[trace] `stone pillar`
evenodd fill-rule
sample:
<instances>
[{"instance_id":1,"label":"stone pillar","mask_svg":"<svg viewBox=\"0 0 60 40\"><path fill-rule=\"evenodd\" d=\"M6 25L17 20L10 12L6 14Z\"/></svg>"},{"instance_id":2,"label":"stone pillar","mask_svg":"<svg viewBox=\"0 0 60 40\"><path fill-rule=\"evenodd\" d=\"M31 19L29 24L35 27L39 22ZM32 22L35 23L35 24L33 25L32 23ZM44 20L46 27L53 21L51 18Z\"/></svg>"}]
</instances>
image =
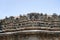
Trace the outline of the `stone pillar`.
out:
<instances>
[{"instance_id":1,"label":"stone pillar","mask_svg":"<svg viewBox=\"0 0 60 40\"><path fill-rule=\"evenodd\" d=\"M4 40L5 39L1 36L0 35L0 40Z\"/></svg>"},{"instance_id":2,"label":"stone pillar","mask_svg":"<svg viewBox=\"0 0 60 40\"><path fill-rule=\"evenodd\" d=\"M18 35L14 35L13 38L14 36L14 40L20 40L20 36Z\"/></svg>"},{"instance_id":3,"label":"stone pillar","mask_svg":"<svg viewBox=\"0 0 60 40\"><path fill-rule=\"evenodd\" d=\"M18 35L18 40L21 40L20 35Z\"/></svg>"},{"instance_id":4,"label":"stone pillar","mask_svg":"<svg viewBox=\"0 0 60 40\"><path fill-rule=\"evenodd\" d=\"M54 40L60 40L58 37L54 37Z\"/></svg>"},{"instance_id":5,"label":"stone pillar","mask_svg":"<svg viewBox=\"0 0 60 40\"><path fill-rule=\"evenodd\" d=\"M3 36L2 39L3 40L7 40L7 36Z\"/></svg>"}]
</instances>

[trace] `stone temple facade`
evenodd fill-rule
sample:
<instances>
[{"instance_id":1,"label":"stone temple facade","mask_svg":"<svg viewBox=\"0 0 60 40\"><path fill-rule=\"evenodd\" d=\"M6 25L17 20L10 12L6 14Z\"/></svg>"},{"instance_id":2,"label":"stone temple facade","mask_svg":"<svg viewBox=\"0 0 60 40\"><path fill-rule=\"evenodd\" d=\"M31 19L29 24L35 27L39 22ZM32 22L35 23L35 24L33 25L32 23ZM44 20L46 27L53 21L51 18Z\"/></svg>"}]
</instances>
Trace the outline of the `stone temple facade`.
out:
<instances>
[{"instance_id":1,"label":"stone temple facade","mask_svg":"<svg viewBox=\"0 0 60 40\"><path fill-rule=\"evenodd\" d=\"M6 19L1 19L0 22L0 40L60 40L60 15L56 15L55 12L53 15L49 15L40 13L29 13L26 15L21 15L18 17L14 17L12 16L4 18Z\"/></svg>"}]
</instances>

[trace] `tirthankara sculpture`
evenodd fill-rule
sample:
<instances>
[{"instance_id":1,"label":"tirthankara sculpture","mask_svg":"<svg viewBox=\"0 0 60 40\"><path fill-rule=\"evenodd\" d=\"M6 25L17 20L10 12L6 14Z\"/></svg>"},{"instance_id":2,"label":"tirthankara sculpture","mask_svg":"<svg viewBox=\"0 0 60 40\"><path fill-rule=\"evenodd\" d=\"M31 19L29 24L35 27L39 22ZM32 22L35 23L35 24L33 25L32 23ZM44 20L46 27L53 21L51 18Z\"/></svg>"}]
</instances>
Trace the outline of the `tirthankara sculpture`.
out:
<instances>
[{"instance_id":1,"label":"tirthankara sculpture","mask_svg":"<svg viewBox=\"0 0 60 40\"><path fill-rule=\"evenodd\" d=\"M13 16L7 17L4 19L0 19L0 40L60 40L60 15L56 15L55 12L53 15L49 15L40 13L29 13L26 15L20 15L19 17L15 17Z\"/></svg>"}]
</instances>

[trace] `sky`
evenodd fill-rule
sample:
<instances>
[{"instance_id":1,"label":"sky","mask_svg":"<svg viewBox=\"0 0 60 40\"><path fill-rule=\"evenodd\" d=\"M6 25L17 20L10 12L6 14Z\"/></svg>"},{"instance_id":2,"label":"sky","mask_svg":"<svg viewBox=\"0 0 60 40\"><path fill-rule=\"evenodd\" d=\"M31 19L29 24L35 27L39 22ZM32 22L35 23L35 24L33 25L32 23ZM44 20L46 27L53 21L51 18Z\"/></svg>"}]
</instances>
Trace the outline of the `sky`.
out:
<instances>
[{"instance_id":1,"label":"sky","mask_svg":"<svg viewBox=\"0 0 60 40\"><path fill-rule=\"evenodd\" d=\"M0 19L2 19L6 17L7 15L7 17L12 16L27 15L25 14L33 12L39 13L43 13L43 14L47 13L49 15L53 15L51 14L55 13L59 15L60 15L60 0L0 0Z\"/></svg>"}]
</instances>

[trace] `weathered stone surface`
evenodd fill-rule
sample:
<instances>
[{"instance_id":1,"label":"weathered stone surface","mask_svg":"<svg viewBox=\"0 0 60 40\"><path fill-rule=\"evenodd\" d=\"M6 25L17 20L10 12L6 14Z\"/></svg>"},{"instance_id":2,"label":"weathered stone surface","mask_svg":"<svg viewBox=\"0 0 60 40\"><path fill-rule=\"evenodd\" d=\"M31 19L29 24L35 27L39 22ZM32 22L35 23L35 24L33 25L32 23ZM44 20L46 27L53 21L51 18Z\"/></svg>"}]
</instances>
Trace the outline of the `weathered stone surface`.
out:
<instances>
[{"instance_id":1,"label":"weathered stone surface","mask_svg":"<svg viewBox=\"0 0 60 40\"><path fill-rule=\"evenodd\" d=\"M21 16L20 14L20 17L16 18L12 16L8 18L6 17L5 19L1 20L0 21L0 40L60 40L60 17L55 14L50 16L49 17L46 13L45 15L37 13L32 13L30 14Z\"/></svg>"}]
</instances>

